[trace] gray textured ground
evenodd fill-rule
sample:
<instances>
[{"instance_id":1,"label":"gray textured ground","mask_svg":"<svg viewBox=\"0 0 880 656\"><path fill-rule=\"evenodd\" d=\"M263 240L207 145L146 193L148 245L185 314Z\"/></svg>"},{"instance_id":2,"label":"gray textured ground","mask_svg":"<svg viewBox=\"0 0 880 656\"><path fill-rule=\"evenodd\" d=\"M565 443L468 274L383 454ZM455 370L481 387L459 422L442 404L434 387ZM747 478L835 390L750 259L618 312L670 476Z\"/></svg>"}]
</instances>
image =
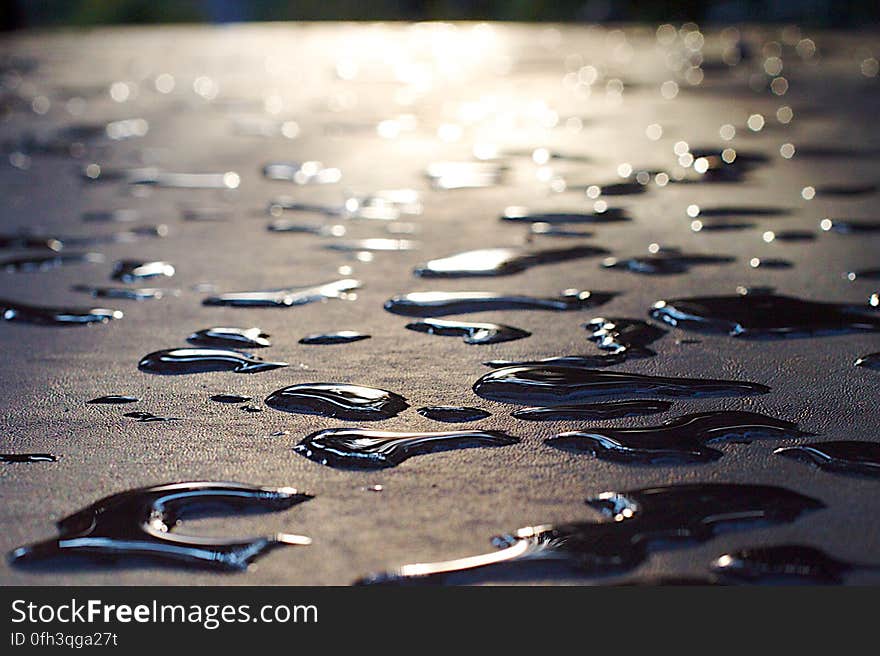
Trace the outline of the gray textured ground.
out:
<instances>
[{"instance_id":1,"label":"gray textured ground","mask_svg":"<svg viewBox=\"0 0 880 656\"><path fill-rule=\"evenodd\" d=\"M100 248L108 262L40 273L0 274L0 296L36 302L88 305L89 297L67 291L73 283L107 283L112 261L125 257L166 259L176 265L181 296L154 302L98 303L125 310L125 319L103 327L60 329L8 324L0 326L1 450L60 454L57 464L0 465L0 550L53 536L53 522L107 494L138 486L183 480L214 479L306 488L317 498L284 513L201 521L180 530L215 535L245 535L286 531L313 536L314 546L274 551L246 573L231 575L148 566L37 573L0 564L0 580L7 584L346 584L363 574L404 564L481 553L494 533L530 524L587 518L583 499L595 493L676 482L723 481L781 484L822 499L829 508L780 528L729 533L699 547L657 553L635 574L700 575L712 557L737 546L798 541L822 547L842 558L880 561L877 481L829 474L770 454L775 443L721 446L726 455L713 465L630 467L547 449L541 440L578 424L518 422L508 416L513 407L482 401L470 391L486 360L592 352L579 324L595 315L642 317L657 298L733 292L737 285L766 285L817 300L864 302L875 286L843 279L842 272L876 265L877 239L823 234L808 244L762 243L764 229L813 228L826 216L876 219L876 196L806 201L800 195L804 185L878 181L877 158L780 158L779 145L877 148L878 79L859 72L877 35L811 34L821 55L804 61L787 45L782 56L791 90L782 98L748 89L749 74L763 75L761 44L781 39L777 30L749 30L755 60L693 88L666 67L666 53L681 49L657 44L652 27L615 32L600 28L274 25L262 27L128 29L7 36L2 51L39 62L17 90L27 98L44 95L52 102L47 115L13 111L0 126L3 139L53 126L140 116L151 124L147 137L114 145L99 159L124 165L150 160L175 171L238 171L242 186L231 192L156 189L139 196L125 184L83 185L74 159L34 154L28 171L0 164L0 226L75 235L111 232L116 226L82 223L81 211L135 207L171 228L169 238ZM545 147L589 159L551 162L554 171L575 183L613 181L618 164L672 169L674 142L720 146L719 126L736 125L734 148L765 153L772 159L740 185L672 185L610 202L629 209L635 221L597 227L594 241L619 255L642 253L651 242L738 257L732 265L703 267L686 276L650 277L601 270L595 259L545 266L508 278L432 283L409 273L423 260L475 247L522 244L526 229L496 220L504 206L521 203L536 209L586 209L593 203L577 192L551 194L529 158L512 158L505 185L483 190L431 191L421 173L432 160L470 158L473 143L493 143L506 150ZM876 439L878 373L853 367L852 360L880 346L872 334L765 343L705 336L699 344L676 344L685 334L676 330L658 343L658 357L626 363L619 369L642 373L743 378L771 385L772 393L755 398L683 401L662 417L715 408L743 408L788 418L829 439ZM340 472L311 462L290 450L306 433L342 422L270 410L252 415L208 400L212 393L233 392L262 397L284 385L312 381L345 381L387 388L405 395L414 407L431 404L472 404L494 412L478 426L505 429L522 438L521 444L498 449L470 449L414 458L396 468L372 473ZM321 237L267 233L264 206L273 195L289 194L305 201L339 201L343 190L369 191L402 187L421 189L424 213L416 218L421 251L379 254L368 264L325 249ZM407 331L405 318L384 313L381 303L393 293L435 289L481 289L551 294L568 287L623 292L603 308L582 313L500 312L472 317L512 324L534 332L530 339L484 347ZM193 330L223 325L258 325L274 337L266 358L287 360L291 367L251 376L221 373L161 378L138 372L135 364L146 352L181 345ZM192 285L208 280L227 292L334 280L340 265L350 265L365 285L354 302L335 301L287 310L203 307ZM789 217L753 218L758 227L739 233L692 234L684 208L690 205L763 205L791 209ZM344 171L341 185L306 188L262 179L260 165L276 159L317 159ZM233 119L266 115L263 101L302 128L295 141L235 135ZM589 64L627 85L619 104L597 80L588 98L562 83L564 74ZM300 346L296 340L310 332L342 329L369 331L373 339L343 346ZM184 222L179 207L189 204L232 207L233 217L221 223ZM376 426L393 430L443 430L412 410ZM417 126L393 140L376 136L378 121L414 114ZM140 424L120 416L131 408L182 417L180 423ZM83 401L112 392L141 396L138 406L89 406ZM747 261L754 256L790 258L797 266L785 271L751 270ZM220 84L213 103L193 94L193 80L206 75ZM136 85L137 96L117 104L106 92L115 80ZM174 74L177 87L169 94L156 93L152 80L160 73ZM444 123L462 126L461 140L443 143L436 134ZM375 223L350 224L350 236L385 236ZM334 66L353 60L361 63L354 80L340 79ZM682 90L673 101L660 96L660 83L677 78ZM744 125L753 112L767 116L766 129L752 134ZM85 114L71 117L64 104L69 97L85 98ZM774 116L779 106L790 105L796 118L785 127ZM717 35L707 35L706 58L717 58ZM652 122L664 127L659 142L644 136ZM381 494L361 490L374 482L385 486Z\"/></svg>"}]
</instances>

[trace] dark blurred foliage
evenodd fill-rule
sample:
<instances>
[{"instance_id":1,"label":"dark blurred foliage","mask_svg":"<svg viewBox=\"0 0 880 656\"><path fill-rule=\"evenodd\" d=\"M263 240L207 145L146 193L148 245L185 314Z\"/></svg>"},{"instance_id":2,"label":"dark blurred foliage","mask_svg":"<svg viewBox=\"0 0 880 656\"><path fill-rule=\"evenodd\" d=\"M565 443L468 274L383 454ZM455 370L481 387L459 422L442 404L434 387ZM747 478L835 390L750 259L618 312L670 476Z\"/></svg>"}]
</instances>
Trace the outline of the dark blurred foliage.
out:
<instances>
[{"instance_id":1,"label":"dark blurred foliage","mask_svg":"<svg viewBox=\"0 0 880 656\"><path fill-rule=\"evenodd\" d=\"M0 0L0 24L7 29L44 26L176 22L211 22L315 20L492 20L515 21L637 21L756 22L781 21L824 26L859 27L880 22L880 0L424 0Z\"/></svg>"}]
</instances>

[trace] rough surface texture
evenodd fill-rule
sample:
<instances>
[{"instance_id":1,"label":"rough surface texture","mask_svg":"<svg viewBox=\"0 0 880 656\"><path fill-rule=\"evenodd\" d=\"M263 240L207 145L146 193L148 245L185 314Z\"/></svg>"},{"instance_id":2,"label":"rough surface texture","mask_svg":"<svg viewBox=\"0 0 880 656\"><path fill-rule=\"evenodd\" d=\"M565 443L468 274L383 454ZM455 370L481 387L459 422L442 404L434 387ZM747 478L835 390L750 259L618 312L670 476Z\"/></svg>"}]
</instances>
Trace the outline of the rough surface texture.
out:
<instances>
[{"instance_id":1,"label":"rough surface texture","mask_svg":"<svg viewBox=\"0 0 880 656\"><path fill-rule=\"evenodd\" d=\"M807 61L783 43L787 95L749 89L750 74L766 82L761 46L781 39L778 29L745 31L755 59L691 86L665 64L682 46L658 44L652 27L619 32L596 28L304 25L65 32L6 37L2 53L38 64L16 90L27 102L0 122L0 141L64 125L143 117L151 128L145 137L89 149L82 159L33 153L27 170L0 163L1 231L24 229L56 235L107 234L126 225L83 223L83 211L133 207L145 213L144 223L168 223L169 237L96 247L107 260L39 273L0 273L0 296L35 303L89 305L93 299L69 290L73 284L108 284L113 261L130 257L173 262L177 275L154 286L181 288L181 295L156 301L94 301L126 312L123 319L107 325L61 329L11 323L0 324L1 451L57 453L58 463L0 464L0 548L5 550L54 535L54 521L108 494L137 486L197 479L295 486L317 497L286 512L185 522L180 531L232 537L285 531L310 535L314 545L276 550L243 574L226 575L144 564L33 571L0 566L3 584L348 584L360 576L411 562L446 559L488 551L491 535L526 525L588 518L583 499L595 493L679 482L718 481L784 485L823 500L829 508L779 528L725 534L699 547L656 553L635 575L700 575L717 554L750 545L801 542L823 548L839 558L880 562L880 501L876 480L831 474L770 454L778 442L720 446L726 455L714 464L675 467L621 465L547 448L543 438L590 424L521 422L508 416L515 407L483 401L470 392L486 361L597 352L581 325L597 315L645 318L650 304L661 298L734 292L738 285L768 285L809 299L865 303L875 284L844 279L844 271L876 266L877 237L824 234L817 225L825 217L876 219L877 194L804 201L804 185L877 182L878 80L859 71L877 35L811 34L820 54ZM697 253L734 255L734 264L699 266L687 274L651 277L601 269L597 258L544 265L510 277L443 281L416 279L410 271L423 261L468 249L523 244L526 227L497 220L508 204L549 211L593 209L583 192L552 193L528 153L541 146L585 160L551 160L549 167L573 184L614 182L618 164L673 171L675 142L763 153L770 159L737 184L651 184L646 194L607 198L610 206L627 208L634 221L595 226L592 242L620 257L642 254L653 241ZM653 345L659 355L618 366L629 372L748 379L773 387L767 396L683 401L656 417L615 420L616 425L644 425L684 413L720 409L751 410L791 420L827 439L876 439L878 372L852 366L856 357L878 350L880 336L869 334L761 342L672 331ZM413 408L372 428L395 430L444 430L414 410L425 405L476 405L494 414L472 426L509 431L523 440L506 448L461 450L413 458L394 468L374 473L335 471L291 451L305 434L345 423L273 411L251 413L209 400L212 394L235 393L260 399L287 384L346 381L404 394ZM321 247L332 238L268 232L266 203L282 193L306 202L341 202L344 190L367 192L391 188L420 189L425 212L414 218L421 250L379 253L368 263ZM411 291L480 289L551 296L568 287L622 292L604 307L572 313L500 312L469 315L468 320L507 323L531 331L529 339L483 347L405 330L406 319L382 311L386 298ZM185 345L187 334L215 325L258 326L273 337L259 356L292 366L251 376L223 373L163 377L138 372L137 361L148 352ZM225 292L332 281L345 264L364 285L354 301L329 301L286 310L203 307L195 284L209 281ZM171 171L240 173L240 188L224 192L84 183L77 170L91 159L126 166L152 161ZM432 191L422 173L433 160L470 160L474 142L527 153L506 159L510 168L502 186L476 190ZM686 208L690 205L786 207L786 217L743 217L756 227L733 233L692 233ZM259 171L269 161L313 159L342 169L342 183L318 187L265 180ZM233 129L239 118L297 121L297 139L242 136ZM785 143L874 151L870 156L783 159L778 150ZM338 346L300 346L303 335L344 328L370 333L371 340ZM764 243L763 231L798 228L817 231L813 242ZM182 207L228 207L232 214L223 222L183 221ZM376 124L407 113L415 125L392 139L377 136ZM132 394L143 400L125 407L84 404L104 394ZM578 91L564 75L593 64L600 78ZM751 269L751 257L785 257L796 264L788 270ZM134 409L183 418L176 422L138 423L121 415ZM388 236L378 222L350 222L348 237ZM217 82L217 97L208 101L192 91L200 75ZM130 84L129 99L115 103L107 93L113 81ZM175 76L174 91L158 94L153 81L162 72ZM675 78L682 88L674 100L661 96L660 83ZM705 58L718 60L718 34L706 34ZM766 116L766 128L753 133L744 124L755 112ZM49 99L48 113L37 115L28 106L35 95ZM730 122L738 132L729 144L719 137L719 127ZM606 92L607 79L623 80L622 99ZM783 104L795 110L788 126L775 119ZM536 244L552 246L583 241L536 237ZM646 138L647 125L662 125L662 139ZM849 582L869 582L868 574L853 574Z\"/></svg>"}]
</instances>

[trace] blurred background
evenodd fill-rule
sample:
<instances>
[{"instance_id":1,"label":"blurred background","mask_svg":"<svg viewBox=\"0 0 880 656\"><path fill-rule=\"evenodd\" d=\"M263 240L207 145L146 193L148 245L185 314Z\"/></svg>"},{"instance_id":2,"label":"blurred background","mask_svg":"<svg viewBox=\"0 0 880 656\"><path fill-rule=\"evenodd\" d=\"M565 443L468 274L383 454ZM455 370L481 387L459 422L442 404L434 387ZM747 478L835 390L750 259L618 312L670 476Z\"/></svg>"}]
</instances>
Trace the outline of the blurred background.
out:
<instances>
[{"instance_id":1,"label":"blurred background","mask_svg":"<svg viewBox=\"0 0 880 656\"><path fill-rule=\"evenodd\" d=\"M323 0L3 0L0 4L0 23L5 30L30 27L79 26L134 23L278 21L306 20L453 20L546 21L695 21L704 23L757 22L796 22L800 24L833 27L863 27L880 23L880 2L875 0L506 0Z\"/></svg>"}]
</instances>

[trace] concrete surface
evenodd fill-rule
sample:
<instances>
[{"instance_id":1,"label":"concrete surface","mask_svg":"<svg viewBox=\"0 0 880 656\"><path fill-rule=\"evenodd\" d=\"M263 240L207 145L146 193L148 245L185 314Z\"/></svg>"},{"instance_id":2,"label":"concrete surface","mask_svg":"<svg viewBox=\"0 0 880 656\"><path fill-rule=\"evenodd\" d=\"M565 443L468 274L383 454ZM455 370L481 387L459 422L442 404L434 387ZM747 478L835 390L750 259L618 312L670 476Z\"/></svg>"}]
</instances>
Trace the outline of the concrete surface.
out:
<instances>
[{"instance_id":1,"label":"concrete surface","mask_svg":"<svg viewBox=\"0 0 880 656\"><path fill-rule=\"evenodd\" d=\"M124 319L101 327L58 329L11 323L0 325L1 451L57 453L58 463L0 465L0 550L53 536L55 521L105 495L138 486L201 478L298 487L317 498L286 512L185 522L179 531L233 537L285 531L310 535L314 545L277 550L240 575L144 564L36 571L0 566L3 584L345 585L365 574L407 564L488 552L491 535L524 525L589 518L583 500L594 493L678 482L720 481L780 484L819 498L829 506L788 526L727 533L699 547L657 553L633 575L701 575L712 558L734 547L797 541L818 546L841 558L880 562L877 480L831 474L771 454L776 442L721 446L723 459L698 466L626 466L544 447L543 438L579 424L519 422L508 415L515 407L480 400L470 391L484 361L596 352L580 325L594 316L642 317L658 298L733 292L738 285L765 285L816 300L864 302L876 285L843 279L844 271L875 266L878 237L821 234L817 224L825 216L876 219L877 195L806 201L800 193L806 185L878 181L878 78L870 76L877 34L803 33L817 44L817 55L804 59L794 48L798 35L775 28L743 29L754 59L692 85L668 66L686 46L658 42L654 27L605 28L456 25L285 25L124 29L22 34L3 37L0 52L37 67L5 78L25 104L5 113L0 141L60 126L142 116L151 128L144 138L95 147L80 159L34 153L26 170L0 162L0 227L67 235L106 234L126 226L81 222L83 211L134 207L171 230L168 238L99 247L107 262L36 273L0 273L0 296L38 303L88 306L91 298L68 291L74 283L108 284L112 261L123 258L165 259L177 266L176 278L155 285L181 289L177 299L93 303L124 310ZM472 248L522 244L526 227L497 221L505 206L519 204L538 210L590 210L583 192L552 193L531 157L509 157L506 182L491 189L432 191L422 172L434 160L471 160L474 143L528 153L541 146L585 160L551 160L552 172L576 184L614 181L620 164L675 170L675 142L765 153L770 159L739 184L671 184L607 201L632 213L633 222L595 226L593 242L620 256L643 253L651 242L738 257L731 265L700 267L685 275L654 277L602 270L594 259L542 266L511 277L444 281L417 280L410 271L422 261ZM853 367L854 358L879 349L880 336L865 334L762 343L709 335L696 344L675 343L689 334L674 330L656 344L658 357L625 363L620 370L671 375L745 378L772 386L771 394L743 399L684 400L664 415L615 421L621 425L650 424L679 414L716 408L749 409L797 421L823 438L876 440L878 373ZM442 430L447 426L419 416L414 408L431 404L473 404L494 414L474 426L509 430L523 441L509 448L460 450L414 458L391 470L353 473L323 467L291 451L306 433L345 422L273 411L252 414L208 400L214 393L242 393L260 399L286 384L340 380L381 387L406 395L413 408L372 428ZM391 188L419 189L425 212L413 218L421 250L377 254L370 263L322 248L328 238L267 232L266 203L282 193L307 202L340 202L346 190L365 192ZM495 312L468 318L508 323L533 332L529 339L483 347L403 329L408 320L382 311L384 299L407 291L480 289L550 294L569 287L622 292L612 303L579 313ZM150 351L184 345L187 334L214 325L260 326L274 343L258 355L292 363L286 368L250 376L225 373L164 377L140 373L136 362ZM204 307L194 285L207 281L228 292L334 280L341 265L365 283L354 301L334 301L285 310ZM242 183L236 191L184 190L83 183L78 169L90 160L123 165L154 163L176 172L238 172ZM748 218L757 227L737 233L692 233L686 209L690 204L787 207L788 216ZM338 185L300 186L263 179L261 166L275 160L319 160L344 172ZM767 83L762 46L779 41L789 90L784 96L748 88L749 76ZM297 121L297 139L246 137L233 131L238 118ZM778 150L786 144L875 150L869 157L782 158ZM370 332L372 339L341 346L302 346L296 340L309 333L344 329ZM813 243L763 243L765 229L813 229L819 234ZM230 219L216 223L183 221L181 206L231 208ZM84 401L103 394L134 394L143 400L132 406L85 406ZM179 422L137 423L121 416L132 409L183 417ZM752 270L750 257L790 258L797 266L781 271ZM348 223L350 237L387 236L381 223ZM376 125L409 114L397 138L380 137ZM718 61L719 32L706 31L704 58ZM576 85L578 69L592 64L600 74L592 86ZM128 99L116 103L107 91L114 82L128 83ZM167 95L157 91L153 80L167 72L177 84ZM767 118L764 130L751 132L745 121L758 112ZM669 79L681 85L675 99L665 99L659 88ZM795 119L785 126L775 118L779 106L791 106ZM44 115L27 107L39 95L50 101ZM723 123L737 127L730 144L718 136ZM662 138L649 140L646 127L662 125ZM577 243L544 236L538 245ZM868 574L853 574L850 583L869 582ZM362 490L378 482L381 494Z\"/></svg>"}]
</instances>

